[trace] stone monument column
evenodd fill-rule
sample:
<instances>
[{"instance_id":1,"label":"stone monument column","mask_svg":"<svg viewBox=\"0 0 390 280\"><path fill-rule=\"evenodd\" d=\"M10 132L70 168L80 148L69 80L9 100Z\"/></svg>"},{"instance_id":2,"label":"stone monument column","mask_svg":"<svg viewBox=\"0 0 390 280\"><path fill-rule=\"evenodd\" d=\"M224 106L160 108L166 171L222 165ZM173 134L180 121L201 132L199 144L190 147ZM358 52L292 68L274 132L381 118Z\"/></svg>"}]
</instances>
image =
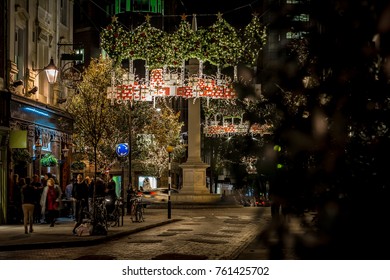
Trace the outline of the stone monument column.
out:
<instances>
[{"instance_id":1,"label":"stone monument column","mask_svg":"<svg viewBox=\"0 0 390 280\"><path fill-rule=\"evenodd\" d=\"M209 165L201 161L201 109L200 107L201 103L199 98L195 99L191 97L188 101L188 157L186 162L180 165L183 171L183 186L178 195L172 197L174 201L201 203L210 203L218 201L220 198L220 195L210 194L206 184L206 169ZM199 65L198 61L195 59L190 59L189 72L191 74L197 73Z\"/></svg>"}]
</instances>

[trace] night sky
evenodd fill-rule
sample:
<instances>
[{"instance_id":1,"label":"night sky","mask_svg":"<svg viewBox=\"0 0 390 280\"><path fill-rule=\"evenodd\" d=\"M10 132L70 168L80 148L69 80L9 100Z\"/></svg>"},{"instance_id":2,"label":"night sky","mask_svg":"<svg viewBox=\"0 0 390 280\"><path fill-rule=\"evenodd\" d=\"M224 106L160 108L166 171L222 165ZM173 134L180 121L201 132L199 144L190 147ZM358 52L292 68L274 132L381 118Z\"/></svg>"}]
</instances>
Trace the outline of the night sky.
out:
<instances>
[{"instance_id":1,"label":"night sky","mask_svg":"<svg viewBox=\"0 0 390 280\"><path fill-rule=\"evenodd\" d=\"M252 13L256 12L261 15L261 11L259 8L260 4L261 4L259 0L230 1L222 0L196 0L198 1L190 0L178 0L179 2L178 8L183 9L184 13L188 15L197 14L198 26L205 24L211 20L211 22L214 22L216 17L212 16L219 12L223 14L223 18L227 20L230 24L237 25L245 25L249 23L252 17Z\"/></svg>"}]
</instances>

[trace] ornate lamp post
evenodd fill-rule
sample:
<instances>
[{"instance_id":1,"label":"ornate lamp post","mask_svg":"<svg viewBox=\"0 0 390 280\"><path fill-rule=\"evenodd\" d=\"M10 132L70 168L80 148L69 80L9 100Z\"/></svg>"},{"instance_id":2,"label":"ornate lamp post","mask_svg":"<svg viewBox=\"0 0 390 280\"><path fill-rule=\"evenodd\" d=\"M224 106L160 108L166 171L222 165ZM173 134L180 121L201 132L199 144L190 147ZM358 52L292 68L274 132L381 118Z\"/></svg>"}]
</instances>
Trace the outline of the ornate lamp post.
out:
<instances>
[{"instance_id":1,"label":"ornate lamp post","mask_svg":"<svg viewBox=\"0 0 390 280\"><path fill-rule=\"evenodd\" d=\"M169 145L166 147L166 151L167 151L169 156L168 165L168 205L167 203L168 211L168 219L171 219L171 183L171 154L175 148Z\"/></svg>"},{"instance_id":2,"label":"ornate lamp post","mask_svg":"<svg viewBox=\"0 0 390 280\"><path fill-rule=\"evenodd\" d=\"M42 149L42 145L39 139L38 139L35 144L35 149L37 153L38 163L38 171L39 179L41 182L41 161L40 163Z\"/></svg>"},{"instance_id":3,"label":"ornate lamp post","mask_svg":"<svg viewBox=\"0 0 390 280\"><path fill-rule=\"evenodd\" d=\"M56 83L57 77L59 71L57 67L56 67L54 63L53 58L51 58L49 63L43 70L45 71L47 78L48 82L51 84L52 84Z\"/></svg>"},{"instance_id":4,"label":"ornate lamp post","mask_svg":"<svg viewBox=\"0 0 390 280\"><path fill-rule=\"evenodd\" d=\"M68 178L69 178L69 173L66 171L65 164L67 160L69 152L69 150L67 147L67 145L65 145L64 148L63 147L61 151L62 153L61 165L59 167L59 173L61 176L61 182L62 182L64 188L66 187L66 183ZM65 181L65 184L63 184L64 183Z\"/></svg>"}]
</instances>

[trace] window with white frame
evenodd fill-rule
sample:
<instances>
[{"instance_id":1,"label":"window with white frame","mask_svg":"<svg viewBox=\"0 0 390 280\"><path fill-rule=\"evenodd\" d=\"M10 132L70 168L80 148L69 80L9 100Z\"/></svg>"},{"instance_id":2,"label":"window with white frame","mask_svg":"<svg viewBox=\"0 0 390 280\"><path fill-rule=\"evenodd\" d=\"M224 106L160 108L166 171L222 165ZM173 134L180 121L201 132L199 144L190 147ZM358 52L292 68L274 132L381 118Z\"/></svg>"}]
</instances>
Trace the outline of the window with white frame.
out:
<instances>
[{"instance_id":1,"label":"window with white frame","mask_svg":"<svg viewBox=\"0 0 390 280\"><path fill-rule=\"evenodd\" d=\"M17 80L23 80L25 73L26 46L26 33L24 29L18 28L15 32L15 50L14 55L15 53L14 62L16 63L18 70L17 76Z\"/></svg>"},{"instance_id":2,"label":"window with white frame","mask_svg":"<svg viewBox=\"0 0 390 280\"><path fill-rule=\"evenodd\" d=\"M68 0L61 0L60 13L60 21L64 26L68 26Z\"/></svg>"}]
</instances>

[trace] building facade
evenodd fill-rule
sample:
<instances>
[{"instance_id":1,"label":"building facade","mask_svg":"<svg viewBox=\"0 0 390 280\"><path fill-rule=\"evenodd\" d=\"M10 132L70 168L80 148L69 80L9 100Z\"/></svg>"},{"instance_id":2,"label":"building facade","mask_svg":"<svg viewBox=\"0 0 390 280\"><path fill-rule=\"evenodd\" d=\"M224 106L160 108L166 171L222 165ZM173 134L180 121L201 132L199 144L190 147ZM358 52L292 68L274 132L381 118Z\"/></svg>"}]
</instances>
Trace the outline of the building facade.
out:
<instances>
[{"instance_id":1,"label":"building facade","mask_svg":"<svg viewBox=\"0 0 390 280\"><path fill-rule=\"evenodd\" d=\"M62 59L63 55L72 51L73 47L73 0L32 0L6 0L1 3L1 17L2 27L0 35L2 43L0 47L1 54L0 63L0 104L1 108L0 139L0 224L19 222L20 217L17 217L19 201L18 189L15 178L31 177L35 174L42 176L48 172L54 174L59 184L64 189L69 177L68 149L72 144L72 119L62 108L63 101L72 90L62 76L62 72L65 72L67 63ZM59 73L57 81L50 85L44 71L51 60L58 66ZM41 164L41 159L49 154L58 160L56 164Z\"/></svg>"}]
</instances>

